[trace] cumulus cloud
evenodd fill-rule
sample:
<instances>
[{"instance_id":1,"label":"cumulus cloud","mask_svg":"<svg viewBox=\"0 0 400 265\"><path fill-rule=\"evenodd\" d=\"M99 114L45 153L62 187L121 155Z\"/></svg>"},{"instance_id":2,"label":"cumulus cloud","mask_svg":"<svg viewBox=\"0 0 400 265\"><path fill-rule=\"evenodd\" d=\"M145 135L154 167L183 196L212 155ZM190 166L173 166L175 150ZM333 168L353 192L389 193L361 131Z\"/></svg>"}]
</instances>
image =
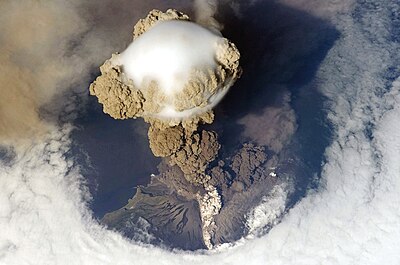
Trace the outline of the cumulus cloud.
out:
<instances>
[{"instance_id":1,"label":"cumulus cloud","mask_svg":"<svg viewBox=\"0 0 400 265\"><path fill-rule=\"evenodd\" d=\"M249 230L249 236L260 235L265 229L277 224L281 216L284 212L286 207L287 193L287 188L283 185L279 185L274 187L272 191L268 196L264 196L260 204L255 207L250 212L247 217L246 224ZM273 171L271 174L275 174Z\"/></svg>"},{"instance_id":2,"label":"cumulus cloud","mask_svg":"<svg viewBox=\"0 0 400 265\"><path fill-rule=\"evenodd\" d=\"M320 190L311 193L299 203L266 235L260 238L240 241L236 246L224 246L219 249L208 253L171 252L130 242L113 232L104 229L92 220L86 206L87 194L83 188L79 168L66 155L69 145L69 127L59 127L16 155L9 163L1 163L0 184L0 264L221 264L397 264L400 259L398 244L400 232L400 220L398 206L400 202L399 156L400 108L400 81L389 80L387 71L395 69L399 61L399 45L391 36L395 29L389 14L400 7L393 1L385 0L373 5L358 4L357 10L361 15L353 18L350 11L337 16L331 21L343 34L330 51L320 67L315 82L327 98L327 115L334 128L334 138L326 153L326 163L323 167ZM27 97L26 111L36 110L40 100ZM7 54L2 56L8 71L14 71L8 62ZM35 124L30 121L15 126L17 131L23 131L20 126ZM319 12L312 4L306 8ZM12 116L2 116L2 121ZM25 104L17 103L24 110ZM1 115L18 115L14 113Z\"/></svg>"}]
</instances>

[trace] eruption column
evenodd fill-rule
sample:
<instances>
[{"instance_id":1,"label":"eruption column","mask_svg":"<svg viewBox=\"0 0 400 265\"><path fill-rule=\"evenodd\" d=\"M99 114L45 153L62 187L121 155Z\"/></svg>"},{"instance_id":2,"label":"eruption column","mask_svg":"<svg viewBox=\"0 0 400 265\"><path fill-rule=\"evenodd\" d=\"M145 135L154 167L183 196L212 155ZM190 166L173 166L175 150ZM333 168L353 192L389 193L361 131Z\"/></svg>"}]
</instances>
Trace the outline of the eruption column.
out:
<instances>
[{"instance_id":1,"label":"eruption column","mask_svg":"<svg viewBox=\"0 0 400 265\"><path fill-rule=\"evenodd\" d=\"M212 109L222 98L240 75L239 59L240 55L236 47L219 32L210 30L190 21L188 16L175 10L168 10L164 13L154 9L146 18L139 21L134 28L133 41L123 53L115 54L100 67L102 74L90 85L90 94L97 96L105 112L117 119L122 119L142 117L151 125L148 134L151 149L154 155L166 158L171 166L176 165L181 169L186 180L193 185L203 189L198 201L200 205L201 215L203 222L203 236L206 246L211 248L211 231L216 228L212 219L221 208L221 200L217 191L209 182L211 178L207 172L208 166L217 156L220 146L215 132L205 131L197 132L198 123L212 123L214 117Z\"/></svg>"}]
</instances>

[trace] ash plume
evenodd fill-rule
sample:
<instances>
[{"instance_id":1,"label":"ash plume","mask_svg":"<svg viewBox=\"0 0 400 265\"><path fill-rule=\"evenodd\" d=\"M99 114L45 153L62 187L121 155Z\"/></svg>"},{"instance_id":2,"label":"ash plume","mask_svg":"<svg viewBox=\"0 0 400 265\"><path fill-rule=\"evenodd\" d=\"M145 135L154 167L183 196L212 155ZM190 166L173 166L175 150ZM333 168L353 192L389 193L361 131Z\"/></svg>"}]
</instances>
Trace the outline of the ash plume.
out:
<instances>
[{"instance_id":1,"label":"ash plume","mask_svg":"<svg viewBox=\"0 0 400 265\"><path fill-rule=\"evenodd\" d=\"M188 178L197 183L205 182L200 178L206 179L204 171L209 162L213 160L217 154L219 147L215 133L210 132L202 133L195 133L199 123L211 123L213 119L212 108L221 100L235 80L240 76L240 70L238 61L240 55L234 44L230 42L219 34L214 33L190 21L188 16L171 8L164 13L157 10L151 11L147 17L139 21L134 28L133 42L122 54L115 54L100 67L102 74L90 85L90 93L98 97L99 102L103 105L104 112L117 119L121 119L142 117L152 125L149 131L150 146L156 156L169 157L172 164L178 164ZM191 162L191 157L195 157L195 161Z\"/></svg>"},{"instance_id":2,"label":"ash plume","mask_svg":"<svg viewBox=\"0 0 400 265\"><path fill-rule=\"evenodd\" d=\"M55 3L49 3L47 7L27 1L22 4L18 3L3 1L0 5L1 10L8 10L0 17L0 31L4 33L0 39L0 95L0 143L12 142L41 135L46 131L47 125L39 116L39 108L50 100L61 88L59 82L66 78L71 78L79 70L70 65L62 63L63 55L69 40L84 30L86 26L83 20L68 8L70 4L63 4L65 11ZM32 18L38 19L35 23L30 22ZM58 20L60 16L64 17L63 21Z\"/></svg>"},{"instance_id":3,"label":"ash plume","mask_svg":"<svg viewBox=\"0 0 400 265\"><path fill-rule=\"evenodd\" d=\"M216 228L213 219L221 209L221 199L215 187L209 182L211 177L207 172L208 166L217 156L220 146L215 132L203 130L197 131L198 125L202 123L212 123L214 116L212 109L225 95L241 73L239 65L239 52L234 44L217 32L193 23L186 14L170 9L165 12L154 10L136 24L133 31L133 41L124 52L115 54L100 67L101 75L90 85L90 94L95 95L103 106L103 111L116 119L122 119L143 117L151 125L148 134L151 149L155 156L166 158L170 167L178 166L187 182L192 185L202 187L201 196L197 198L203 223L203 239L207 248L212 248L211 237Z\"/></svg>"},{"instance_id":4,"label":"ash plume","mask_svg":"<svg viewBox=\"0 0 400 265\"><path fill-rule=\"evenodd\" d=\"M207 27L212 28L218 31L220 31L223 27L214 17L218 10L218 1L216 0L195 0L194 3L195 14L195 18L196 22Z\"/></svg>"}]
</instances>

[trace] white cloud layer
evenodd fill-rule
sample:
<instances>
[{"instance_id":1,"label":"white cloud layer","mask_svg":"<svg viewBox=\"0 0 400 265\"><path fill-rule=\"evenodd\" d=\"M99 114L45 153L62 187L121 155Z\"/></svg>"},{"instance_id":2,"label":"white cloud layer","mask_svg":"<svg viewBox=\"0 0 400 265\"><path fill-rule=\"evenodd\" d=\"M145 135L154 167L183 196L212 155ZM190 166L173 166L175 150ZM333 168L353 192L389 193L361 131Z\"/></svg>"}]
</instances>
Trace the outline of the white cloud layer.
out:
<instances>
[{"instance_id":1,"label":"white cloud layer","mask_svg":"<svg viewBox=\"0 0 400 265\"><path fill-rule=\"evenodd\" d=\"M264 197L258 206L254 207L247 216L246 225L249 230L249 237L255 236L259 235L263 233L265 229L277 224L281 216L284 212L286 208L287 198L288 192L286 187L282 184L275 187L274 188L269 195ZM273 171L271 174L275 174Z\"/></svg>"},{"instance_id":2,"label":"white cloud layer","mask_svg":"<svg viewBox=\"0 0 400 265\"><path fill-rule=\"evenodd\" d=\"M131 79L137 87L142 87L147 78L155 79L165 91L168 95L173 93L175 89L181 89L189 77L191 69L196 68L216 68L215 55L219 36L192 22L184 21L165 21L160 22L129 45L127 49L122 53L116 62L122 64L124 73Z\"/></svg>"},{"instance_id":3,"label":"white cloud layer","mask_svg":"<svg viewBox=\"0 0 400 265\"><path fill-rule=\"evenodd\" d=\"M396 81L385 80L385 73L390 67L398 65L400 45L390 35L393 31L391 13L400 10L399 4L394 1L384 0L369 5L364 2L357 7L357 12L348 12L333 17L331 21L341 33L340 38L330 50L319 69L315 82L327 98L328 117L334 126L334 139L326 151L326 163L323 167L321 189L311 193L300 202L264 237L240 241L236 246L224 247L211 253L170 252L154 247L139 245L99 226L91 217L86 207L87 193L82 186L83 178L79 173L79 167L72 162L66 154L70 144L69 127L54 128L49 136L26 147L9 163L0 164L0 264L14 265L39 264L215 264L400 264L400 162L400 78ZM306 10L318 8L310 4Z\"/></svg>"}]
</instances>

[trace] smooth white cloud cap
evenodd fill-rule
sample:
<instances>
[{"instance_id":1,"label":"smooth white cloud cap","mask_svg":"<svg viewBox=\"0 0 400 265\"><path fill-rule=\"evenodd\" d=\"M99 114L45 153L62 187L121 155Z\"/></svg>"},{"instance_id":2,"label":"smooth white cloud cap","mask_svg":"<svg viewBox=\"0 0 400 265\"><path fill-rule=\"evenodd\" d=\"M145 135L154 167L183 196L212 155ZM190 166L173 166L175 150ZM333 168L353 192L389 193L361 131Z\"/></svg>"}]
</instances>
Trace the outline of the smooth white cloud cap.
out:
<instances>
[{"instance_id":1,"label":"smooth white cloud cap","mask_svg":"<svg viewBox=\"0 0 400 265\"><path fill-rule=\"evenodd\" d=\"M131 79L137 87L141 87L151 80L156 80L164 91L168 94L173 94L173 90L180 90L189 79L190 71L194 68L216 68L215 54L217 42L221 37L206 29L194 23L186 21L173 21L168 21L160 22L138 38L122 53L120 58L124 73Z\"/></svg>"},{"instance_id":2,"label":"smooth white cloud cap","mask_svg":"<svg viewBox=\"0 0 400 265\"><path fill-rule=\"evenodd\" d=\"M184 119L195 115L199 115L213 108L224 96L233 82L230 82L222 87L213 95L204 95L208 103L206 106L189 108L181 111L177 111L174 102L177 93L181 92L185 85L189 81L192 70L201 70L216 69L217 65L216 56L218 49L218 43L224 40L222 36L195 23L187 21L173 20L168 21L161 21L143 34L130 44L126 50L114 59L114 63L121 66L123 72L133 83L138 89L145 89L151 81L156 81L161 89L168 98L162 110L158 113L153 113L150 115L160 118L165 118Z\"/></svg>"}]
</instances>

